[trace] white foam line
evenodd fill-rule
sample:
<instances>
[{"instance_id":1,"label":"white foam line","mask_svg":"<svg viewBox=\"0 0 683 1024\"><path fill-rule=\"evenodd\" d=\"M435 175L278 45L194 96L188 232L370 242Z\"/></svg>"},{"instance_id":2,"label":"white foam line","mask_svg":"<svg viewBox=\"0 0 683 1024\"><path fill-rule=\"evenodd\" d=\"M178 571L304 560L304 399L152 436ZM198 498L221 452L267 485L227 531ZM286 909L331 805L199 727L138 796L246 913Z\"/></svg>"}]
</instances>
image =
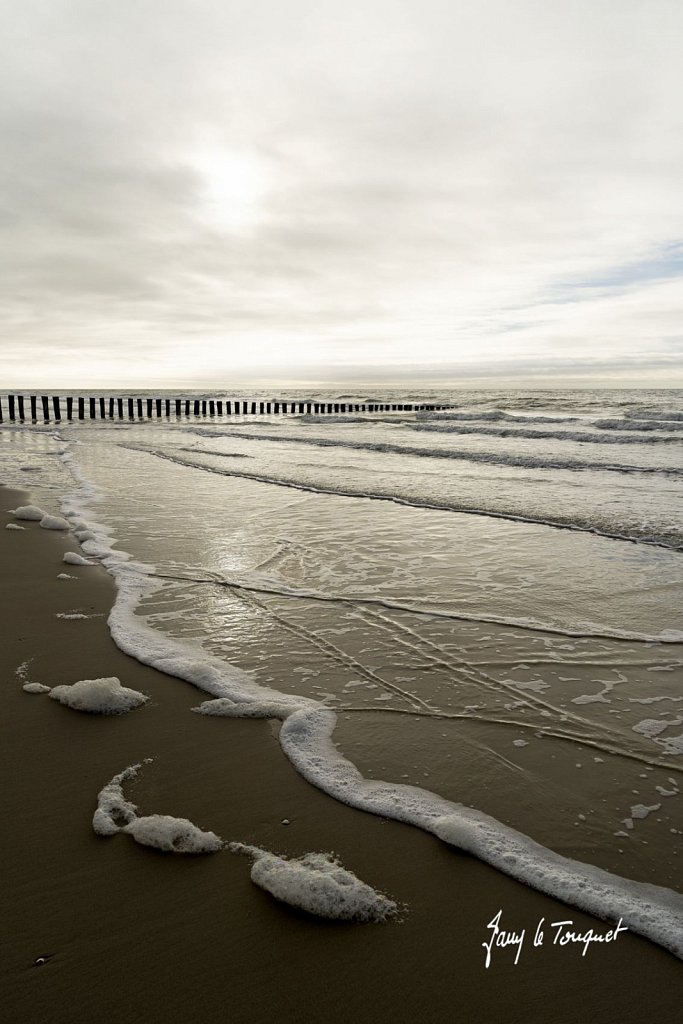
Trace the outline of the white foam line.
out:
<instances>
[{"instance_id":1,"label":"white foam line","mask_svg":"<svg viewBox=\"0 0 683 1024\"><path fill-rule=\"evenodd\" d=\"M353 807L414 825L471 854L524 884L603 919L622 919L628 928L652 940L683 959L683 895L665 888L625 879L593 866L563 857L484 813L444 799L421 788L366 780L352 763L339 754L332 741L337 716L331 710L319 709L293 712L284 722L280 732L280 742L289 759L305 778L328 794Z\"/></svg>"},{"instance_id":2,"label":"white foam line","mask_svg":"<svg viewBox=\"0 0 683 1024\"><path fill-rule=\"evenodd\" d=\"M335 713L313 700L259 686L250 674L187 644L156 632L133 613L143 593L157 584L141 567L127 563L125 554L112 551L109 533L103 533L99 544L104 563L116 581L117 597L108 620L112 637L121 650L147 665L186 681L220 700L222 709L233 717L278 718L283 722L279 737L283 751L304 778L341 802L368 812L412 824L473 855L515 879L553 897L604 919L622 918L624 925L683 958L683 896L669 889L628 880L590 865L565 858L491 817L420 788L368 780L334 746L332 739L337 720ZM65 502L72 514L88 515L86 503L93 492L80 478L79 492ZM98 524L91 523L90 527L97 536ZM211 701L204 704L211 714Z\"/></svg>"}]
</instances>

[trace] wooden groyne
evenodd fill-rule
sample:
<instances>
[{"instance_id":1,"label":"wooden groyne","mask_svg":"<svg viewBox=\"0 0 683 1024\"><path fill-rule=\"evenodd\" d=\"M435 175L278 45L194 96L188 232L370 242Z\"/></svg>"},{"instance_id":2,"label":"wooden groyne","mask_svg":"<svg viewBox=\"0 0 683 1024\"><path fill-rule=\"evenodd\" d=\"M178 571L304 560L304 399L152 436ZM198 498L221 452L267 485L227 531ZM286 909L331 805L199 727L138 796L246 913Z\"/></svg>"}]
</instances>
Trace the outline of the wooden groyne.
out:
<instances>
[{"instance_id":1,"label":"wooden groyne","mask_svg":"<svg viewBox=\"0 0 683 1024\"><path fill-rule=\"evenodd\" d=\"M283 415L339 415L359 413L409 412L442 410L449 406L426 404L402 403L379 403L322 402L310 400L193 399L177 398L101 397L29 395L28 399L22 394L9 394L0 398L0 422L23 423L75 422L89 420L114 420L143 421L190 417L217 417ZM40 416L37 401L40 400Z\"/></svg>"}]
</instances>

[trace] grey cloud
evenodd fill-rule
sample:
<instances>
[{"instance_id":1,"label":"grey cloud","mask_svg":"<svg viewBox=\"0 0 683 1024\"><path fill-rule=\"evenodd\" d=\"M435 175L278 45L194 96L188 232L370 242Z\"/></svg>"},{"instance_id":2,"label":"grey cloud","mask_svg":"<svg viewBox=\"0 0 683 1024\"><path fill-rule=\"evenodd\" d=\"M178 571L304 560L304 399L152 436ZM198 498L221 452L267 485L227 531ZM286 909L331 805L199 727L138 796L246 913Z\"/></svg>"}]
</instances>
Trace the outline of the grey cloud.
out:
<instances>
[{"instance_id":1,"label":"grey cloud","mask_svg":"<svg viewBox=\"0 0 683 1024\"><path fill-rule=\"evenodd\" d=\"M624 338L611 340L607 361L617 375L641 356L658 372L671 351L681 313L671 292L657 315L655 299L642 293L643 277L622 275L619 288L603 288L617 267L645 265L655 250L683 236L679 191L683 144L677 131L683 93L676 38L683 26L682 8L669 0L624 4L550 3L373 1L341 10L330 2L126 0L107 6L80 0L45 0L19 5L0 0L8 30L0 47L0 127L3 139L0 202L5 364L30 375L36 358L88 358L91 375L115 361L175 359L189 338L216 372L228 372L230 349L260 348L260 358L248 372L259 373L270 346L272 364L305 370L339 372L338 351L371 377L407 366L416 343L435 374L446 371L456 352L479 363L481 376L509 373L507 353L520 373L560 372L574 346L588 351L612 319ZM251 154L262 164L267 181L254 222L236 230L210 222L197 155L206 149Z\"/></svg>"}]
</instances>

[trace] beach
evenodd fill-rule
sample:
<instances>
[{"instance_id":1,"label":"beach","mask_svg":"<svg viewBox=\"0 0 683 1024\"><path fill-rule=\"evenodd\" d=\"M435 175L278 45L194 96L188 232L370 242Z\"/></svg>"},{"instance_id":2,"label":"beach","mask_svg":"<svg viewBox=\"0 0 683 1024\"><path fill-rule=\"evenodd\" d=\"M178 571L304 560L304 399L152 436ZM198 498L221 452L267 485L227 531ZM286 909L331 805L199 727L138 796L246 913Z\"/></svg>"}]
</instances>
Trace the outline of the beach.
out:
<instances>
[{"instance_id":1,"label":"beach","mask_svg":"<svg viewBox=\"0 0 683 1024\"><path fill-rule=\"evenodd\" d=\"M99 435L72 430L68 443L46 432L22 443L19 462L36 470L32 491L3 491L1 527L6 713L3 717L5 914L2 966L6 1018L13 1021L216 1021L449 1021L453 1020L556 1021L673 1019L680 1000L680 961L662 947L616 925L539 892L424 830L349 806L308 782L281 744L282 718L228 718L191 712L218 693L154 669L128 618L110 612L145 560L156 568L147 588L136 591L136 615L169 643L195 643L202 654L245 669L290 700L303 689L337 715L334 743L367 779L386 779L471 805L568 857L645 884L680 887L676 752L608 716L614 681L636 706L656 695L675 731L672 680L680 643L618 637L623 606L603 600L603 620L573 639L552 621L524 627L504 620L505 592L488 585L486 623L471 581L462 580L469 614L455 622L447 598L452 586L442 544L442 574L428 596L421 573L444 529L439 510L381 510L348 497L312 495L291 512L291 466L286 488L237 478L234 527L217 491L223 477L193 469L194 531L178 500L160 502L178 476L150 477L176 471L166 458L150 460L149 450L170 455L169 439L155 436L143 454L132 427L125 432L126 450L103 449ZM332 850L348 870L402 906L398 916L381 925L326 921L275 900L250 880L250 862L227 851L193 857L147 849L123 834L96 836L91 823L99 792L118 772L150 758L124 790L142 814L174 814L229 841L248 843L290 857ZM366 588L363 606L324 602L323 581L295 526L305 522L309 542L340 530L340 552L327 551L340 596L347 517L371 540L374 555L419 526L422 561L403 556L413 575L398 579L403 601L379 586L361 543L355 552ZM21 689L24 681L55 685L112 676L151 699L127 715L90 715ZM547 690L559 669L545 665L540 689L533 661L552 661L561 649L571 662L578 704L554 705ZM75 537L88 502L122 546L140 562L117 562L100 534ZM30 502L71 517L72 531L50 531L5 511ZM632 802L648 803L656 785L669 794L621 840L611 838ZM157 499L150 510L139 505L136 477L127 482L118 458L143 466ZM272 563L263 564L260 534L284 537L278 568L288 580L275 588ZM45 465L78 458L78 503ZM633 574L659 573L672 555L654 548L634 563ZM638 630L646 635L657 613L644 596ZM261 566L247 579L235 540L237 528L247 558ZM218 548L213 531L214 504L230 542ZM603 700L582 700L595 688L596 662L610 667L600 674ZM227 571L230 558L230 588L208 579L210 566ZM94 565L64 564L66 550L84 554ZM268 486L270 523L250 512L262 503ZM594 944L563 940L568 931L586 936L593 929ZM101 496L107 474L117 481L117 494ZM495 945L496 927L519 941ZM521 674L499 666L504 657L522 666ZM188 550L198 537L212 557ZM615 540L595 539L596 557ZM245 442L229 437L233 460ZM137 657L122 652L133 636ZM431 535L416 517L429 515ZM563 611L546 603L549 619ZM323 502L334 502L326 524ZM614 571L628 573L628 557Z\"/></svg>"},{"instance_id":2,"label":"beach","mask_svg":"<svg viewBox=\"0 0 683 1024\"><path fill-rule=\"evenodd\" d=\"M472 1016L480 1020L584 1022L588 1017L609 1021L675 1016L680 990L680 962L650 943L628 934L581 957L581 947L532 946L536 923L572 919L582 932L604 924L532 891L416 829L356 811L326 797L304 781L285 760L267 722L208 719L188 713L198 696L186 683L151 670L117 650L105 627L114 587L102 568L68 567L78 582L58 580L64 550L78 550L73 541L27 522L25 535L2 530L5 700L2 748L5 774L2 857L5 892L2 959L4 1018L9 1021L109 1022L242 1020L247 1021L450 1021ZM400 923L369 925L324 922L280 904L250 883L247 861L224 853L195 860L144 849L123 836L98 838L90 825L99 788L126 765L154 757L132 790L134 800L147 811L182 815L224 837L254 842L293 856L311 850L334 850L349 869L409 905ZM23 692L14 670L30 658L30 677L49 685L114 674L126 685L150 694L153 704L127 716L90 716ZM487 925L500 908L516 931L526 928L528 936L516 967L510 950L494 951L490 968L485 968ZM55 618L73 606L73 588L78 586L78 605L96 618L72 621ZM13 507L28 497L4 490L3 506ZM52 958L42 967L33 962L46 954Z\"/></svg>"}]
</instances>

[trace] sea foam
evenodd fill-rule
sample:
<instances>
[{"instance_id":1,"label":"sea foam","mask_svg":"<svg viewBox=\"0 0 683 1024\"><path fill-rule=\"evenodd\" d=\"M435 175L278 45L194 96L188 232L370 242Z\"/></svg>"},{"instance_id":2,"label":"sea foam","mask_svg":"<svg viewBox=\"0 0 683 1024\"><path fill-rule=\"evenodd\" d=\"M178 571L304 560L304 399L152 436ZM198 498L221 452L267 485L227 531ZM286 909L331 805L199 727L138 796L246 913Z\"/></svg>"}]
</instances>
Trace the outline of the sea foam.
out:
<instances>
[{"instance_id":1,"label":"sea foam","mask_svg":"<svg viewBox=\"0 0 683 1024\"><path fill-rule=\"evenodd\" d=\"M70 523L63 518L46 514L40 519L40 527L51 530L66 531L70 530Z\"/></svg>"},{"instance_id":2,"label":"sea foam","mask_svg":"<svg viewBox=\"0 0 683 1024\"><path fill-rule=\"evenodd\" d=\"M151 764L152 758L129 766L109 780L99 793L92 823L94 831L99 835L110 836L120 832L128 834L138 843L165 852L195 854L217 852L223 848L223 842L214 832L204 832L187 819L163 815L138 816L136 805L126 799L123 792L123 783L136 777L143 764Z\"/></svg>"},{"instance_id":3,"label":"sea foam","mask_svg":"<svg viewBox=\"0 0 683 1024\"><path fill-rule=\"evenodd\" d=\"M33 521L40 521L47 514L37 506L34 505L18 506L14 511L14 515L18 519Z\"/></svg>"},{"instance_id":4,"label":"sea foam","mask_svg":"<svg viewBox=\"0 0 683 1024\"><path fill-rule=\"evenodd\" d=\"M63 562L67 564L83 566L86 565L90 565L95 564L91 561L90 561L79 554L68 550L63 556Z\"/></svg>"},{"instance_id":5,"label":"sea foam","mask_svg":"<svg viewBox=\"0 0 683 1024\"><path fill-rule=\"evenodd\" d=\"M136 842L166 852L200 854L220 851L223 847L223 842L214 832L204 832L187 819L163 815L153 815L141 817L135 817L121 830L133 837Z\"/></svg>"},{"instance_id":6,"label":"sea foam","mask_svg":"<svg viewBox=\"0 0 683 1024\"><path fill-rule=\"evenodd\" d=\"M279 900L314 915L329 919L370 922L383 922L397 913L399 908L395 902L360 880L351 872L344 868L335 856L329 853L308 853L299 858L289 860L254 846L232 842L228 847L231 852L245 854L253 858L251 877L253 882Z\"/></svg>"},{"instance_id":7,"label":"sea foam","mask_svg":"<svg viewBox=\"0 0 683 1024\"><path fill-rule=\"evenodd\" d=\"M135 690L122 686L119 679L115 677L105 677L92 680L82 680L71 685L60 685L51 689L50 697L75 710L96 714L115 715L127 713L148 701L148 696Z\"/></svg>"}]
</instances>

